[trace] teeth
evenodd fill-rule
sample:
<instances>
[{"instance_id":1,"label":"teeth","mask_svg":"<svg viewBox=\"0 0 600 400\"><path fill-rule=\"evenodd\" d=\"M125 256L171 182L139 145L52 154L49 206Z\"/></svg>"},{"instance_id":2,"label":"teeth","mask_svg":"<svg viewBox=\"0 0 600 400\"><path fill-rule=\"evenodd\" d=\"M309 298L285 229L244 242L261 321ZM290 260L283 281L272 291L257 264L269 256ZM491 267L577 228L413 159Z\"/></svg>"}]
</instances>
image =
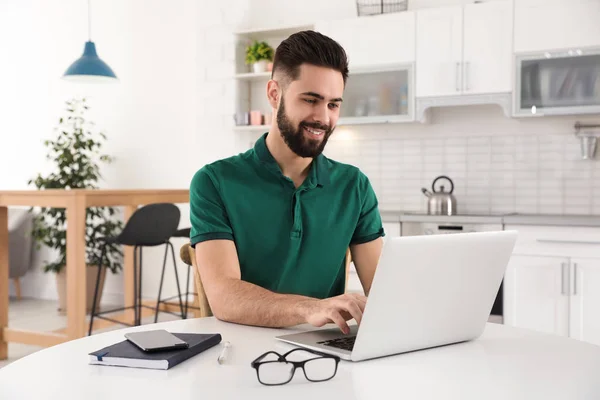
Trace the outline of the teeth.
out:
<instances>
[{"instance_id":1,"label":"teeth","mask_svg":"<svg viewBox=\"0 0 600 400\"><path fill-rule=\"evenodd\" d=\"M307 127L304 128L309 131L311 133L316 135L320 135L324 133L323 131L316 131Z\"/></svg>"}]
</instances>

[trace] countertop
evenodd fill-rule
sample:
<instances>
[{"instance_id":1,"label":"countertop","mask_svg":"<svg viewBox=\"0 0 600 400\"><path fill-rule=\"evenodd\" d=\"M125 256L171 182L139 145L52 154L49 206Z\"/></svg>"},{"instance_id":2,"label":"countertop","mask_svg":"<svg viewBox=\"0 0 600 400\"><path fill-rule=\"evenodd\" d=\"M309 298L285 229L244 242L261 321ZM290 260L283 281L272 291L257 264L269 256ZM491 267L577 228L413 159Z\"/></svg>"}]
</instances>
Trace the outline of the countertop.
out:
<instances>
[{"instance_id":1,"label":"countertop","mask_svg":"<svg viewBox=\"0 0 600 400\"><path fill-rule=\"evenodd\" d=\"M449 223L467 223L515 225L529 225L562 226L595 227L600 227L600 215L562 215L528 214L511 213L501 214L471 214L450 216L434 215L429 215L412 211L395 210L387 209L379 209L383 222L426 222Z\"/></svg>"}]
</instances>

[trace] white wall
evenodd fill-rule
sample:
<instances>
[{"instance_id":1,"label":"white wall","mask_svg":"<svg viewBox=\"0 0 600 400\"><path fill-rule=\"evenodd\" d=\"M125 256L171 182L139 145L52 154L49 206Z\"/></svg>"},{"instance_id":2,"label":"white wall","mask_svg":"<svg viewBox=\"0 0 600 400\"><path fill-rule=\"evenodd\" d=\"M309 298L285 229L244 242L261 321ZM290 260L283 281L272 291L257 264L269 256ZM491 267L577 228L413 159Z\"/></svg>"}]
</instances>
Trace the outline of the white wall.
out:
<instances>
[{"instance_id":1,"label":"white wall","mask_svg":"<svg viewBox=\"0 0 600 400\"><path fill-rule=\"evenodd\" d=\"M0 130L0 188L5 189L27 189L26 181L39 172L47 172L42 141L50 137L67 100L74 95L87 95L92 106L90 117L109 137L105 152L116 157L116 162L103 170L105 179L100 186L105 188L187 188L193 174L211 154L210 148L198 145L196 111L199 107L198 80L197 2L193 0L168 1L164 0L92 0L92 39L96 44L99 56L112 67L120 80L119 84L84 86L62 81L60 77L67 67L81 55L87 36L87 2L83 0L46 1L42 0L3 0L0 4ZM23 279L23 295L45 298L56 298L54 276L42 274L38 266L45 254L39 254L33 271ZM144 294L151 298L156 296L159 266L163 256L158 248L145 251L145 271L144 278ZM121 301L122 279L121 274L110 277L105 290L105 299L113 303ZM180 227L189 226L188 206L183 204ZM167 275L166 296L173 294L172 272ZM180 262L180 272L186 271Z\"/></svg>"}]
</instances>

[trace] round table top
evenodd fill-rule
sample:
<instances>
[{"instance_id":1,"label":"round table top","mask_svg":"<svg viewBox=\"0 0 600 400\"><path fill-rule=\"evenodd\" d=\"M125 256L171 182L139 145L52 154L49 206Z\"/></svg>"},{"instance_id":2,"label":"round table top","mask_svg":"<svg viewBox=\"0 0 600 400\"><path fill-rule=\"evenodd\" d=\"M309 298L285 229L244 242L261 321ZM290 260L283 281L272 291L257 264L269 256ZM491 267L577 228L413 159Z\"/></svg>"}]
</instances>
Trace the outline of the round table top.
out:
<instances>
[{"instance_id":1,"label":"round table top","mask_svg":"<svg viewBox=\"0 0 600 400\"><path fill-rule=\"evenodd\" d=\"M167 400L202 399L320 399L324 398L357 399L403 398L408 399L600 399L600 347L571 339L488 323L482 337L472 341L359 362L341 361L336 376L329 381L317 383L307 381L301 371L297 371L291 383L280 386L264 386L258 382L255 370L250 367L250 362L266 351L284 352L294 347L273 338L278 335L313 328L301 326L290 329L271 329L231 324L212 318L201 318L168 322L118 330L79 339L39 351L0 369L0 399L163 399ZM125 331L164 329L176 333L220 333L223 340L231 343L227 361L222 365L216 362L222 348L219 344L167 370L156 370L96 365L89 365L89 353L123 340Z\"/></svg>"}]
</instances>

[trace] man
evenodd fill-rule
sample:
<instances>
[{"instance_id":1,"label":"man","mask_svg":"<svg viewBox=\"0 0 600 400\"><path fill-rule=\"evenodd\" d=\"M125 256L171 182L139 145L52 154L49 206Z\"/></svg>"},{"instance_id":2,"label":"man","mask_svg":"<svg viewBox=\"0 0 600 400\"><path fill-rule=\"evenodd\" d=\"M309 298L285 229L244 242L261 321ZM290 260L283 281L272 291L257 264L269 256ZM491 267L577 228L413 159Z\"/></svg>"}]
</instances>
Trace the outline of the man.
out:
<instances>
[{"instance_id":1,"label":"man","mask_svg":"<svg viewBox=\"0 0 600 400\"><path fill-rule=\"evenodd\" d=\"M242 324L272 327L282 327L305 323L318 327L334 322L346 334L349 330L347 321L353 319L360 323L366 300L365 295L344 294L345 278L344 259L348 246L364 291L368 294L382 248L383 229L376 197L367 177L355 167L330 160L321 154L338 120L348 69L346 54L337 42L313 30L290 35L276 50L271 81L267 85L267 96L274 114L270 131L258 140L253 148L245 153L204 166L195 175L190 186L191 243L194 247L199 271L213 314L219 319Z\"/></svg>"}]
</instances>

